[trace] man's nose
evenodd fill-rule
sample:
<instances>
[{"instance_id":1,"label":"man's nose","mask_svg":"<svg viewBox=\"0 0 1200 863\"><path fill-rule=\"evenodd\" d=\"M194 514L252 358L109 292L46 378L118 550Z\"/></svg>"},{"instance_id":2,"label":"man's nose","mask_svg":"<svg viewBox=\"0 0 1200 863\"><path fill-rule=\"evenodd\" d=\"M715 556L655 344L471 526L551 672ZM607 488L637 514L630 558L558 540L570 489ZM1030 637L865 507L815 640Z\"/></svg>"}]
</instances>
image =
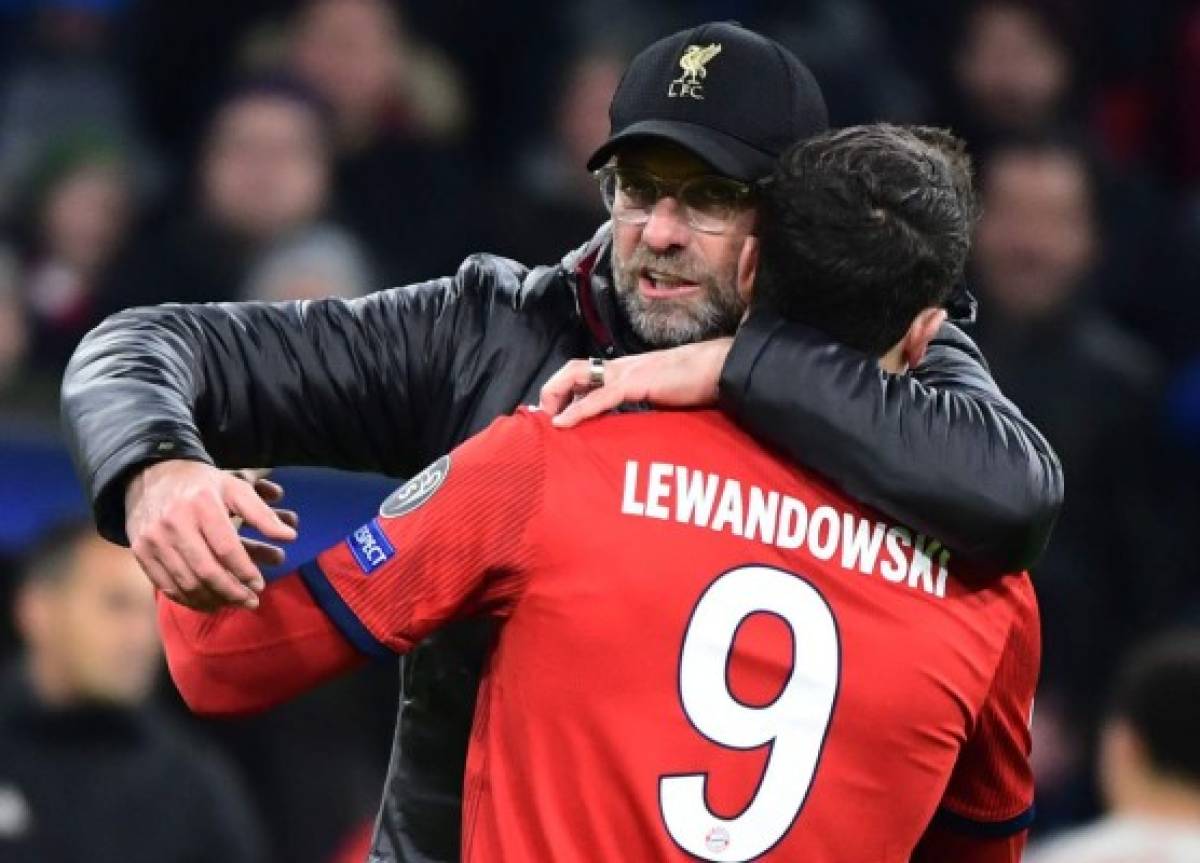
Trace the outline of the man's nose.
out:
<instances>
[{"instance_id":1,"label":"man's nose","mask_svg":"<svg viewBox=\"0 0 1200 863\"><path fill-rule=\"evenodd\" d=\"M642 241L650 250L661 253L673 248L687 246L691 238L691 230L684 207L674 197L664 197L656 202L642 231Z\"/></svg>"}]
</instances>

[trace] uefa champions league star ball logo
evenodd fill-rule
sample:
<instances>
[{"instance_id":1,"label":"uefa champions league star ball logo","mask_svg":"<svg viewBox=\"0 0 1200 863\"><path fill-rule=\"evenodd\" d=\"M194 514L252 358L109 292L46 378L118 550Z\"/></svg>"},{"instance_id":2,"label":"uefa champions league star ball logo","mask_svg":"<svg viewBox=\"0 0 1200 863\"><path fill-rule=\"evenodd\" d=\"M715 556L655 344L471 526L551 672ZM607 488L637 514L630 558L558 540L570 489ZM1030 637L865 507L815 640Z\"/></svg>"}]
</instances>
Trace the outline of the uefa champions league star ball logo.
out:
<instances>
[{"instance_id":1,"label":"uefa champions league star ball logo","mask_svg":"<svg viewBox=\"0 0 1200 863\"><path fill-rule=\"evenodd\" d=\"M730 843L730 837L728 832L724 827L717 826L709 830L705 837L705 844L707 849L711 852L717 853L724 852L728 847Z\"/></svg>"},{"instance_id":2,"label":"uefa champions league star ball logo","mask_svg":"<svg viewBox=\"0 0 1200 863\"><path fill-rule=\"evenodd\" d=\"M451 458L447 455L439 459L390 495L382 504L379 511L380 516L388 518L396 518L412 512L429 500L446 479L451 465Z\"/></svg>"}]
</instances>

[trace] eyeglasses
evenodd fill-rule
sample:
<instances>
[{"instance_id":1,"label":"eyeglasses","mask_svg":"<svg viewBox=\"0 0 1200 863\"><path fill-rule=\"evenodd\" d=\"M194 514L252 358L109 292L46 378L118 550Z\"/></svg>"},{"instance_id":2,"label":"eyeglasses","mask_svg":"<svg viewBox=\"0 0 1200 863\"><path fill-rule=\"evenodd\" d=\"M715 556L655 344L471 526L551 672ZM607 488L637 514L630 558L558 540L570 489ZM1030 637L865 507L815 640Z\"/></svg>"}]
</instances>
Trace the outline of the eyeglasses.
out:
<instances>
[{"instance_id":1,"label":"eyeglasses","mask_svg":"<svg viewBox=\"0 0 1200 863\"><path fill-rule=\"evenodd\" d=\"M600 184L607 209L616 220L626 224L646 225L656 203L664 197L672 197L682 204L689 225L695 230L706 233L719 234L727 230L735 218L752 205L753 191L752 186L730 178L712 175L693 176L681 181L667 180L643 170L609 165L595 171L594 175Z\"/></svg>"}]
</instances>

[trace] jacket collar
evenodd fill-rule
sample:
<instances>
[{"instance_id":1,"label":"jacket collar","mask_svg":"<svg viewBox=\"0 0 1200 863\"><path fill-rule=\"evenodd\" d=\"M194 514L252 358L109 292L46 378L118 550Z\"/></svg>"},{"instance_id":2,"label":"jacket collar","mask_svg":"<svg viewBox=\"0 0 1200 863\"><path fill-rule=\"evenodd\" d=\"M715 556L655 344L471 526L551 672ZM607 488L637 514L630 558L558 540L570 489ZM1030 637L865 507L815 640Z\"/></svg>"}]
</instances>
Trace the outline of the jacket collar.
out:
<instances>
[{"instance_id":1,"label":"jacket collar","mask_svg":"<svg viewBox=\"0 0 1200 863\"><path fill-rule=\"evenodd\" d=\"M597 231L590 241L564 257L561 266L573 290L577 309L601 355L608 358L646 351L647 347L633 332L616 297L612 274L612 230L610 222L606 222Z\"/></svg>"}]
</instances>

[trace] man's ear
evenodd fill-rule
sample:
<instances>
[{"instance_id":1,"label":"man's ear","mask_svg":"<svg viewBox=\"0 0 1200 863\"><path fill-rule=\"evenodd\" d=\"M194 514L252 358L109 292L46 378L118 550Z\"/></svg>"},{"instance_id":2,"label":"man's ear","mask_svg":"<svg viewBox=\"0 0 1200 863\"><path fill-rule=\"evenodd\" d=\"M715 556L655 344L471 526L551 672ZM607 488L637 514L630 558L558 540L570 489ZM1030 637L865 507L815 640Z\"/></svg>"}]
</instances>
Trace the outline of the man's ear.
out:
<instances>
[{"instance_id":1,"label":"man's ear","mask_svg":"<svg viewBox=\"0 0 1200 863\"><path fill-rule=\"evenodd\" d=\"M738 261L737 276L737 289L739 297L748 305L752 297L753 285L757 271L759 256L759 240L756 236L750 235L744 241Z\"/></svg>"},{"instance_id":2,"label":"man's ear","mask_svg":"<svg viewBox=\"0 0 1200 863\"><path fill-rule=\"evenodd\" d=\"M946 309L930 307L919 313L912 323L903 341L903 351L906 364L909 369L915 368L923 358L931 342L947 318Z\"/></svg>"}]
</instances>

